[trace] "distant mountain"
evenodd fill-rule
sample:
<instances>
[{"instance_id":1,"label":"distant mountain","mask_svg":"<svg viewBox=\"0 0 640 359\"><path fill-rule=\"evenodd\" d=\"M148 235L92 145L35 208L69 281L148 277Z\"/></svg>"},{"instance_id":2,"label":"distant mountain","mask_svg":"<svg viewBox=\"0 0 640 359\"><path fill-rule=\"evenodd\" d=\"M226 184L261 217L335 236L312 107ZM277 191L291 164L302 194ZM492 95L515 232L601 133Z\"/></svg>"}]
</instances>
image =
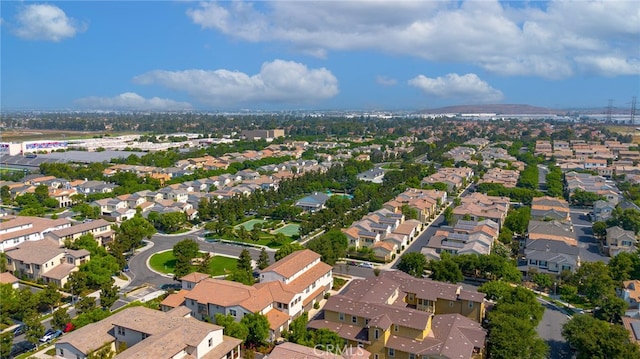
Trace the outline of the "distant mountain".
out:
<instances>
[{"instance_id":1,"label":"distant mountain","mask_svg":"<svg viewBox=\"0 0 640 359\"><path fill-rule=\"evenodd\" d=\"M486 104L482 105L464 105L450 106L432 109L420 110L419 113L431 114L446 113L462 114L465 113L490 113L510 115L517 114L563 114L567 112L566 110L552 109L521 104Z\"/></svg>"}]
</instances>

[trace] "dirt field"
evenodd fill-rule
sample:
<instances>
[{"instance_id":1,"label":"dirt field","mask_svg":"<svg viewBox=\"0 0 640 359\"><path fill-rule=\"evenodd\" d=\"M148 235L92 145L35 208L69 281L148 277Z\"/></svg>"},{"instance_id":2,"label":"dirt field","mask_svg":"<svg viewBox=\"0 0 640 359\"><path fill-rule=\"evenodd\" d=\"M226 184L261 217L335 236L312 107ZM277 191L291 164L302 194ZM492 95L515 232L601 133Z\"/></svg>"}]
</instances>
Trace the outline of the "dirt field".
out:
<instances>
[{"instance_id":1,"label":"dirt field","mask_svg":"<svg viewBox=\"0 0 640 359\"><path fill-rule=\"evenodd\" d=\"M47 130L6 130L1 133L0 137L3 142L17 142L39 140L51 140L74 139L90 138L105 134L105 132L79 131L48 130ZM116 136L113 133L109 133L110 136Z\"/></svg>"},{"instance_id":2,"label":"dirt field","mask_svg":"<svg viewBox=\"0 0 640 359\"><path fill-rule=\"evenodd\" d=\"M605 127L610 131L619 133L625 135L632 134L633 136L633 143L640 144L640 131L636 130L636 126L628 126L613 125L609 126Z\"/></svg>"}]
</instances>

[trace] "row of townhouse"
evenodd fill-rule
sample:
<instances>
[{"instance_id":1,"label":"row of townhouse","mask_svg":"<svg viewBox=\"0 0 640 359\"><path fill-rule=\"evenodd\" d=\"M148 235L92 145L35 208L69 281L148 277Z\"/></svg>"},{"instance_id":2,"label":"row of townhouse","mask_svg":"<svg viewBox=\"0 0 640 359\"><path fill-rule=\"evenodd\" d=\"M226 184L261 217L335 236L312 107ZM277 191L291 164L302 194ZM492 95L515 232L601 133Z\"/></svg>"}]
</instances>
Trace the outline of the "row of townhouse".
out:
<instances>
[{"instance_id":1,"label":"row of townhouse","mask_svg":"<svg viewBox=\"0 0 640 359\"><path fill-rule=\"evenodd\" d=\"M489 219L497 223L500 229L503 224L510 206L510 200L508 197L494 196L490 196L477 192L475 192L470 194L460 197L460 204L453 209L453 215L455 220L458 220L467 218L474 221L480 221L484 219Z\"/></svg>"},{"instance_id":2,"label":"row of townhouse","mask_svg":"<svg viewBox=\"0 0 640 359\"><path fill-rule=\"evenodd\" d=\"M224 335L223 327L200 321L190 316L190 310L185 307L180 307L168 312L164 312L139 306L125 309L98 322L87 325L63 336L55 343L55 357L69 359L87 358L96 352L105 350L118 359L141 358L168 359L183 358L206 359L234 359L241 358L241 340Z\"/></svg>"},{"instance_id":3,"label":"row of townhouse","mask_svg":"<svg viewBox=\"0 0 640 359\"><path fill-rule=\"evenodd\" d=\"M87 195L97 193L111 193L116 185L100 181L92 181L82 180L70 181L52 176L30 175L24 178L22 182L15 182L1 181L0 186L8 186L12 198L27 193L33 193L36 186L45 185L48 187L49 191L48 195L58 201L60 207L68 207L74 204L73 196L79 194Z\"/></svg>"},{"instance_id":4,"label":"row of townhouse","mask_svg":"<svg viewBox=\"0 0 640 359\"><path fill-rule=\"evenodd\" d=\"M270 324L270 341L279 338L282 332L288 329L290 322L302 313L311 309L315 303L320 301L333 285L332 267L320 261L320 255L310 250L304 249L291 254L260 271L260 282L251 286L234 282L212 278L208 275L200 273L192 273L180 279L183 287L180 291L169 296L161 303L161 310L168 311L182 305L190 309L192 316L198 319L215 321L215 314L230 315L239 322L245 314L258 312L266 316Z\"/></svg>"},{"instance_id":5,"label":"row of townhouse","mask_svg":"<svg viewBox=\"0 0 640 359\"><path fill-rule=\"evenodd\" d=\"M417 220L405 220L403 213L396 213L384 208L364 216L361 220L354 222L349 228L341 230L347 237L350 246L356 249L367 247L372 249L375 257L381 260L388 261L390 260L416 238L422 229L423 223Z\"/></svg>"},{"instance_id":6,"label":"row of townhouse","mask_svg":"<svg viewBox=\"0 0 640 359\"><path fill-rule=\"evenodd\" d=\"M443 154L444 157L450 158L454 160L454 162L469 161L473 158L471 157L476 154L476 150L472 147L458 146L448 151Z\"/></svg>"},{"instance_id":7,"label":"row of townhouse","mask_svg":"<svg viewBox=\"0 0 640 359\"><path fill-rule=\"evenodd\" d=\"M438 172L422 179L421 185L432 185L436 183L445 183L449 192L456 192L463 188L472 181L474 174L473 168L465 167L460 167L458 168L442 168L438 169Z\"/></svg>"},{"instance_id":8,"label":"row of townhouse","mask_svg":"<svg viewBox=\"0 0 640 359\"><path fill-rule=\"evenodd\" d=\"M507 188L514 188L516 185L521 171L515 170L509 170L498 168L492 168L487 171L479 181L478 184L487 183L494 183L501 184Z\"/></svg>"},{"instance_id":9,"label":"row of townhouse","mask_svg":"<svg viewBox=\"0 0 640 359\"><path fill-rule=\"evenodd\" d=\"M621 194L615 183L600 176L593 175L586 173L579 173L571 171L566 173L565 178L566 188L570 196L578 189L588 192L594 193L603 196L606 200L614 205L618 204L621 198Z\"/></svg>"},{"instance_id":10,"label":"row of townhouse","mask_svg":"<svg viewBox=\"0 0 640 359\"><path fill-rule=\"evenodd\" d=\"M355 279L340 295L332 295L326 302L320 315L309 322L308 327L314 329L329 329L345 340L349 347L362 347L371 354L370 358L379 359L469 358L483 358L487 331L480 326L485 314L485 299L483 294L476 291L463 290L461 286L412 277L400 271L384 271L378 277L363 279Z\"/></svg>"},{"instance_id":11,"label":"row of townhouse","mask_svg":"<svg viewBox=\"0 0 640 359\"><path fill-rule=\"evenodd\" d=\"M560 276L561 272L566 270L573 272L580 266L579 249L577 245L576 235L570 222L548 221L541 221L531 220L529 223L527 236L521 244L524 252L524 259L519 262L519 270L526 276L532 273L546 273L556 276Z\"/></svg>"},{"instance_id":12,"label":"row of townhouse","mask_svg":"<svg viewBox=\"0 0 640 359\"><path fill-rule=\"evenodd\" d=\"M605 241L603 247L604 252L611 257L613 257L622 252L635 253L638 249L638 239L634 232L630 230L625 230L618 226L612 226L614 227L607 228Z\"/></svg>"},{"instance_id":13,"label":"row of townhouse","mask_svg":"<svg viewBox=\"0 0 640 359\"><path fill-rule=\"evenodd\" d=\"M448 195L446 191L418 189L414 188L408 188L393 199L383 204L383 207L397 214L402 213L402 208L405 206L416 211L418 215L418 220L423 223L426 223L435 217L438 212L447 204L448 199Z\"/></svg>"},{"instance_id":14,"label":"row of townhouse","mask_svg":"<svg viewBox=\"0 0 640 359\"><path fill-rule=\"evenodd\" d=\"M468 254L485 255L490 254L494 243L499 234L499 228L497 223L491 220L473 221L459 220L452 229L439 229L429 240L426 246L421 249L421 253L429 260L439 260L441 253L445 252L454 255Z\"/></svg>"},{"instance_id":15,"label":"row of townhouse","mask_svg":"<svg viewBox=\"0 0 640 359\"><path fill-rule=\"evenodd\" d=\"M548 220L555 220L563 222L570 222L570 211L569 204L563 199L546 196L542 197L536 197L532 199L531 210L531 219L543 221Z\"/></svg>"}]
</instances>

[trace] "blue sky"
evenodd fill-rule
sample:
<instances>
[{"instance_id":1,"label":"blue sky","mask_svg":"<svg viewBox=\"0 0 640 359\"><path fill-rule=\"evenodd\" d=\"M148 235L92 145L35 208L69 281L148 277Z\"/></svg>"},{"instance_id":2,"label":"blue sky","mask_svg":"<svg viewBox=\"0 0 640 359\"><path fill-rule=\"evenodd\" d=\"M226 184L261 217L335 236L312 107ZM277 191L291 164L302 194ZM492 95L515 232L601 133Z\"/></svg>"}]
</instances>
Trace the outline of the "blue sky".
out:
<instances>
[{"instance_id":1,"label":"blue sky","mask_svg":"<svg viewBox=\"0 0 640 359\"><path fill-rule=\"evenodd\" d=\"M173 1L69 1L63 2L1 1L0 103L2 110L39 109L131 110L338 109L383 110L431 108L455 104L518 103L555 108L582 107L605 107L612 98L615 106L625 108L640 89L640 8L637 1L597 1L503 2L482 0L474 1L231 1L219 2Z\"/></svg>"}]
</instances>

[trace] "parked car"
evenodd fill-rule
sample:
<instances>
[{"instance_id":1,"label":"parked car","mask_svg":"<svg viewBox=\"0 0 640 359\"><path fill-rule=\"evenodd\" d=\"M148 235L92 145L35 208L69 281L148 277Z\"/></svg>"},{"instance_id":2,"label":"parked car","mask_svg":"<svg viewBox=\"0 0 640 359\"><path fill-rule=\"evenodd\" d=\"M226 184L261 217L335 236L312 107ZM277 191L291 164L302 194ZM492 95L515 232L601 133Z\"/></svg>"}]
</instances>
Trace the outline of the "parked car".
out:
<instances>
[{"instance_id":1,"label":"parked car","mask_svg":"<svg viewBox=\"0 0 640 359\"><path fill-rule=\"evenodd\" d=\"M15 328L13 332L14 336L18 336L25 333L26 329L26 326L23 324L19 324L18 327Z\"/></svg>"},{"instance_id":2,"label":"parked car","mask_svg":"<svg viewBox=\"0 0 640 359\"><path fill-rule=\"evenodd\" d=\"M347 264L353 266L358 266L358 263L354 261L348 261Z\"/></svg>"},{"instance_id":3,"label":"parked car","mask_svg":"<svg viewBox=\"0 0 640 359\"><path fill-rule=\"evenodd\" d=\"M63 334L62 330L58 330L48 329L45 333L39 340L42 343L46 343L52 340L57 338Z\"/></svg>"},{"instance_id":4,"label":"parked car","mask_svg":"<svg viewBox=\"0 0 640 359\"><path fill-rule=\"evenodd\" d=\"M359 265L364 268L374 269L374 265L372 263L366 262L364 262Z\"/></svg>"},{"instance_id":5,"label":"parked car","mask_svg":"<svg viewBox=\"0 0 640 359\"><path fill-rule=\"evenodd\" d=\"M75 327L72 322L68 322L65 326L62 331L65 333L72 331L76 328Z\"/></svg>"},{"instance_id":6,"label":"parked car","mask_svg":"<svg viewBox=\"0 0 640 359\"><path fill-rule=\"evenodd\" d=\"M32 350L36 348L36 345L30 342L26 341L20 341L22 342L15 343L12 347L10 352L9 357L14 357Z\"/></svg>"}]
</instances>

